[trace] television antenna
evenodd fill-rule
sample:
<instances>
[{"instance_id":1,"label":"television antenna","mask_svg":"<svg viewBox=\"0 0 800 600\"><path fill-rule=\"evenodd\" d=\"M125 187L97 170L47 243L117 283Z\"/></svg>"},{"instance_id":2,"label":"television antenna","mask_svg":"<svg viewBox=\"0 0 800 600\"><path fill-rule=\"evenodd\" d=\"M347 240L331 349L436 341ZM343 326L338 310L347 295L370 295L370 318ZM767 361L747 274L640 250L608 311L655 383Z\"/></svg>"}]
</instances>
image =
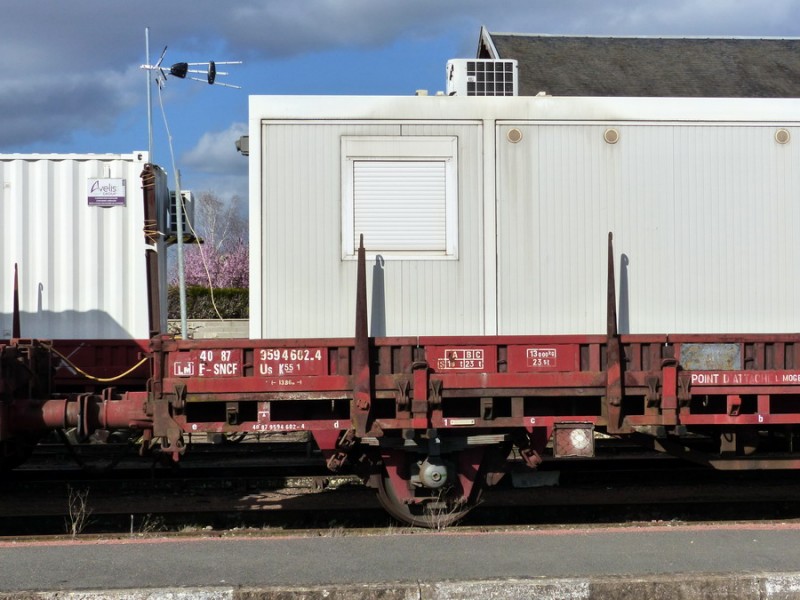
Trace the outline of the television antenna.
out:
<instances>
[{"instance_id":1,"label":"television antenna","mask_svg":"<svg viewBox=\"0 0 800 600\"><path fill-rule=\"evenodd\" d=\"M184 247L183 212L180 175L176 165L171 135L165 113L161 91L169 75L181 79L190 79L214 85L237 89L242 89L238 86L218 81L216 77L227 76L227 72L217 70L217 65L231 65L242 64L241 61L178 62L168 67L162 65L167 49L166 45L155 65L150 65L149 28L145 28L146 63L139 67L149 72L156 72L155 81L158 87L160 103L168 140L175 184L176 209L177 265L179 284L179 296L181 331L180 335L183 340L187 338L188 327L184 257ZM150 77L148 73L147 85L149 160L153 162L153 147L152 108ZM205 80L191 75L206 74ZM194 67L205 67L201 71Z\"/></svg>"},{"instance_id":2,"label":"television antenna","mask_svg":"<svg viewBox=\"0 0 800 600\"><path fill-rule=\"evenodd\" d=\"M216 70L218 65L240 65L243 61L219 61L197 62L177 62L168 67L162 65L168 47L165 46L158 61L155 65L144 64L139 67L145 70L158 72L156 80L160 87L166 82L168 75L181 79L188 79L229 88L242 89L240 86L218 81L217 77L228 76L229 72ZM205 78L195 77L194 74L205 75ZM202 70L195 67L203 67Z\"/></svg>"}]
</instances>

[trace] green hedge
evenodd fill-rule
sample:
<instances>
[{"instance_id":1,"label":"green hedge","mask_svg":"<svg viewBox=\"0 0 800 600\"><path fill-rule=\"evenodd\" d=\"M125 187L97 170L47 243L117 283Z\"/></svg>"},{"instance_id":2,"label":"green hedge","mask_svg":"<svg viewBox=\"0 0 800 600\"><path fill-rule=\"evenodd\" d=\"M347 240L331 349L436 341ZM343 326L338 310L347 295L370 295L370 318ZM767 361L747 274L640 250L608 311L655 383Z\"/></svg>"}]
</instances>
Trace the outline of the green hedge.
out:
<instances>
[{"instance_id":1,"label":"green hedge","mask_svg":"<svg viewBox=\"0 0 800 600\"><path fill-rule=\"evenodd\" d=\"M214 290L214 300L221 316L226 319L249 318L249 290L238 288L222 288ZM187 318L194 319L215 319L219 318L213 307L209 288L197 286L191 286L186 289L187 313ZM168 319L180 319L180 304L178 287L169 287L168 292Z\"/></svg>"}]
</instances>

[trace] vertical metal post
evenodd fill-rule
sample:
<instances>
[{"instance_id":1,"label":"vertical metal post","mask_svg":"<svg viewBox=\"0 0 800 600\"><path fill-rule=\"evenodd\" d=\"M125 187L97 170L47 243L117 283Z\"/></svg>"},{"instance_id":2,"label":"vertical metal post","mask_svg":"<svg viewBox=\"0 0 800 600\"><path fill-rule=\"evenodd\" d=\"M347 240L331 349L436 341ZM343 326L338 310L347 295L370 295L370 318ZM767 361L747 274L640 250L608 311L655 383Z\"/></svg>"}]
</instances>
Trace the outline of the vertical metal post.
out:
<instances>
[{"instance_id":1,"label":"vertical metal post","mask_svg":"<svg viewBox=\"0 0 800 600\"><path fill-rule=\"evenodd\" d=\"M176 211L177 253L177 264L179 280L179 294L180 312L181 330L180 335L181 339L187 339L187 313L186 290L184 263L184 254L183 239L184 235L183 222L183 209L181 192L180 173L177 169L173 156L172 163L175 181Z\"/></svg>"},{"instance_id":2,"label":"vertical metal post","mask_svg":"<svg viewBox=\"0 0 800 600\"><path fill-rule=\"evenodd\" d=\"M19 303L19 291L18 268L18 264L15 262L14 269L13 296L12 329L12 339L17 339L21 338L20 310Z\"/></svg>"},{"instance_id":3,"label":"vertical metal post","mask_svg":"<svg viewBox=\"0 0 800 600\"><path fill-rule=\"evenodd\" d=\"M148 139L148 160L150 163L154 163L153 154L153 138L152 115L152 94L151 89L150 74L148 70L145 70L147 87L147 117ZM146 65L150 65L149 27L145 27L145 39Z\"/></svg>"},{"instance_id":4,"label":"vertical metal post","mask_svg":"<svg viewBox=\"0 0 800 600\"><path fill-rule=\"evenodd\" d=\"M171 136L168 131L172 166L175 182L176 209L177 255L179 282L179 290L181 339L187 339L187 316L186 291L184 267L183 228L183 210L180 179L180 174L176 166ZM149 155L150 164L154 164L153 149L152 106L150 77L148 72L147 77L147 107ZM145 27L146 65L150 65L149 32L149 27Z\"/></svg>"},{"instance_id":5,"label":"vertical metal post","mask_svg":"<svg viewBox=\"0 0 800 600\"><path fill-rule=\"evenodd\" d=\"M167 330L167 296L166 273L167 269L166 242L160 234L150 241L156 246L157 260L153 265L148 258L148 280L151 311L150 326L151 334L156 331L164 334ZM152 85L149 70L145 70L146 76L147 118L148 142L148 161L150 165L155 165L153 149L152 98ZM156 224L155 229L161 224L155 199L153 199L152 214L147 219ZM149 27L145 27L145 41L146 65L150 65L150 50ZM154 290L156 286L158 290L158 301L156 304ZM145 199L146 211L148 205ZM153 178L152 183L156 182Z\"/></svg>"},{"instance_id":6,"label":"vertical metal post","mask_svg":"<svg viewBox=\"0 0 800 600\"><path fill-rule=\"evenodd\" d=\"M372 374L370 368L370 345L368 329L366 267L364 242L362 233L358 250L357 275L357 288L354 349L352 366L353 382L353 398L351 406L351 418L358 437L366 436L370 423L370 415L372 396Z\"/></svg>"},{"instance_id":7,"label":"vertical metal post","mask_svg":"<svg viewBox=\"0 0 800 600\"><path fill-rule=\"evenodd\" d=\"M607 429L610 434L623 432L622 398L623 394L623 354L617 324L615 272L614 267L613 236L609 231L608 238L608 277L607 300L607 329L606 352L607 364L606 415L608 420Z\"/></svg>"},{"instance_id":8,"label":"vertical metal post","mask_svg":"<svg viewBox=\"0 0 800 600\"><path fill-rule=\"evenodd\" d=\"M149 328L150 338L167 332L164 321L165 316L162 311L162 295L164 291L161 284L162 278L162 257L164 245L161 234L158 230L157 191L159 187L156 167L148 162L145 166L141 176L142 181L145 227L144 232L147 285Z\"/></svg>"}]
</instances>

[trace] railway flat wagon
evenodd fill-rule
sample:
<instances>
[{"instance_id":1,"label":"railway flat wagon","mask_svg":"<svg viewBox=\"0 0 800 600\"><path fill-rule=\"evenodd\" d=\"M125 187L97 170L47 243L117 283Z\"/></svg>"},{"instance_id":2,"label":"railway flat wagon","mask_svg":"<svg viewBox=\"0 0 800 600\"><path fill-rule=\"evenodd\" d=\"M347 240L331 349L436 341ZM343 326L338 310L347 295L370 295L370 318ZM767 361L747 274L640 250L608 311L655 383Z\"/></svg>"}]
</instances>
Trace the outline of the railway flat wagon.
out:
<instances>
[{"instance_id":1,"label":"railway flat wagon","mask_svg":"<svg viewBox=\"0 0 800 600\"><path fill-rule=\"evenodd\" d=\"M414 525L439 526L460 519L507 470L510 458L534 468L547 456L562 460L593 457L596 439L624 440L720 469L799 468L795 439L800 421L800 328L792 300L798 295L799 242L791 230L798 216L800 100L387 97L254 97L250 101L251 337L247 340L177 340L160 334L150 340L148 387L65 393L53 384L53 357L46 342L15 340L0 346L0 449L53 428L76 427L83 436L99 429L140 429L143 446L181 458L191 433L310 431L331 470L351 469L363 475L391 515Z\"/></svg>"}]
</instances>

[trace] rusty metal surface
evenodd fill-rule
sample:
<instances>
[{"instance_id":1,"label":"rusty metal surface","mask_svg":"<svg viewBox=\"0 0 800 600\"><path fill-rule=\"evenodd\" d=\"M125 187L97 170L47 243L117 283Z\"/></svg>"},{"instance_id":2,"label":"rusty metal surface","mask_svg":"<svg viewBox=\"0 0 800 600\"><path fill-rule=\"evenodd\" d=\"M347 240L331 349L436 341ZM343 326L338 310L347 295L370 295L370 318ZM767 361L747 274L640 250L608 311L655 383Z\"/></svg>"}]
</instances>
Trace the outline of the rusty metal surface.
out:
<instances>
[{"instance_id":1,"label":"rusty metal surface","mask_svg":"<svg viewBox=\"0 0 800 600\"><path fill-rule=\"evenodd\" d=\"M627 432L623 420L622 403L624 391L622 352L617 323L617 310L613 244L613 233L608 233L608 264L607 301L607 339L606 346L607 368L607 385L605 401L603 405L607 420L608 431L613 434Z\"/></svg>"},{"instance_id":2,"label":"rusty metal surface","mask_svg":"<svg viewBox=\"0 0 800 600\"><path fill-rule=\"evenodd\" d=\"M150 337L162 333L162 315L162 303L160 298L158 245L162 237L159 233L159 221L157 209L158 204L157 193L168 193L165 172L157 166L148 163L141 174L142 184L145 249L145 259L147 290L148 320L149 332ZM166 246L161 246L162 251L166 250Z\"/></svg>"},{"instance_id":3,"label":"rusty metal surface","mask_svg":"<svg viewBox=\"0 0 800 600\"><path fill-rule=\"evenodd\" d=\"M680 364L683 369L703 371L714 370L742 370L741 345L732 343L686 343L681 346Z\"/></svg>"},{"instance_id":4,"label":"rusty metal surface","mask_svg":"<svg viewBox=\"0 0 800 600\"><path fill-rule=\"evenodd\" d=\"M356 299L355 334L353 357L353 376L352 387L353 393L350 412L352 423L357 435L361 437L365 436L370 427L370 416L372 405L372 375L370 367L370 342L368 328L366 279L366 267L364 241L362 234L358 250L358 265Z\"/></svg>"}]
</instances>

